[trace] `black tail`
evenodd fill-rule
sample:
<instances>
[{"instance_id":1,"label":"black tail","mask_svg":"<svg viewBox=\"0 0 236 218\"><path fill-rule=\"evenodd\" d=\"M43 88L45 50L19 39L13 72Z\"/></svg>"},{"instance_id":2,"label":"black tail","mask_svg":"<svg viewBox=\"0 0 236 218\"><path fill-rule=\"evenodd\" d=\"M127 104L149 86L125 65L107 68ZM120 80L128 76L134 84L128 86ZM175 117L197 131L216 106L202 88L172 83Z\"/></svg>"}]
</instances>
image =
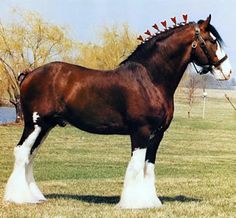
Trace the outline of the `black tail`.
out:
<instances>
[{"instance_id":1,"label":"black tail","mask_svg":"<svg viewBox=\"0 0 236 218\"><path fill-rule=\"evenodd\" d=\"M20 86L24 80L31 71L32 70L27 69L25 70L21 73L19 74L18 79Z\"/></svg>"}]
</instances>

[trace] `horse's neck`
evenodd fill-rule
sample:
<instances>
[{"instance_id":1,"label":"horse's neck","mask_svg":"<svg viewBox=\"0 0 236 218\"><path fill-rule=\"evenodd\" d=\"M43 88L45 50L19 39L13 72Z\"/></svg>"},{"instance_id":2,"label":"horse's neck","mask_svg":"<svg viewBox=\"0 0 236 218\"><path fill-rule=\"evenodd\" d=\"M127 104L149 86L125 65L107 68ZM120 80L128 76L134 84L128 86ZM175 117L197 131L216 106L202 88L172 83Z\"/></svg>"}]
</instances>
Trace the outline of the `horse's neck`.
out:
<instances>
[{"instance_id":1,"label":"horse's neck","mask_svg":"<svg viewBox=\"0 0 236 218\"><path fill-rule=\"evenodd\" d=\"M190 61L191 55L191 40L186 40L184 43L180 41L176 40L174 48L168 48L168 47L173 39L169 39L170 41L166 40L165 44L160 44L159 48L148 58L141 63L146 67L152 76L155 84L159 86L163 86L169 94L173 95Z\"/></svg>"},{"instance_id":2,"label":"horse's neck","mask_svg":"<svg viewBox=\"0 0 236 218\"><path fill-rule=\"evenodd\" d=\"M149 72L150 72L156 85L161 85L164 87L166 87L166 91L173 95L190 61L190 55L188 49L180 51L174 51L174 53L165 54L165 58L161 55L158 56L157 62L153 63L152 61L152 64L147 62L146 67L149 68ZM173 58L166 58L166 56L171 57Z\"/></svg>"}]
</instances>

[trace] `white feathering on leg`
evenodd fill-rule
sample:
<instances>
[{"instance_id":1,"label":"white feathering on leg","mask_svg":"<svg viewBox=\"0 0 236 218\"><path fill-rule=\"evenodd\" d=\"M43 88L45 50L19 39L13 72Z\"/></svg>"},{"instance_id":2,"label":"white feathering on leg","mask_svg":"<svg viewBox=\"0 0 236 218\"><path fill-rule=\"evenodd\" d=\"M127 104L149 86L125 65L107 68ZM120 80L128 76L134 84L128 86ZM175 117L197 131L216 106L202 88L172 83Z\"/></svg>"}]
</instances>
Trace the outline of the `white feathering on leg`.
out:
<instances>
[{"instance_id":1,"label":"white feathering on leg","mask_svg":"<svg viewBox=\"0 0 236 218\"><path fill-rule=\"evenodd\" d=\"M46 199L38 187L35 181L33 174L33 158L27 166L26 169L26 178L31 192L37 199L37 200L41 201L45 201Z\"/></svg>"},{"instance_id":2,"label":"white feathering on leg","mask_svg":"<svg viewBox=\"0 0 236 218\"><path fill-rule=\"evenodd\" d=\"M15 159L15 163L13 171L8 181L5 189L4 200L4 201L8 201L18 203L37 203L37 199L30 191L28 183L26 179L26 164L28 164L28 156L30 151L29 148L25 147L19 147L19 146L14 149Z\"/></svg>"},{"instance_id":3,"label":"white feathering on leg","mask_svg":"<svg viewBox=\"0 0 236 218\"><path fill-rule=\"evenodd\" d=\"M154 168L155 170L155 165L147 161L145 164L145 168L144 181L145 185L143 186L146 187L146 193L147 198L146 200L148 201L149 207L161 207L162 204L158 197L157 197L155 185L155 173Z\"/></svg>"},{"instance_id":4,"label":"white feathering on leg","mask_svg":"<svg viewBox=\"0 0 236 218\"><path fill-rule=\"evenodd\" d=\"M4 197L4 201L8 201L18 203L37 203L39 200L39 196L35 196L33 192L32 192L27 180L26 175L26 174L30 173L28 172L27 167L30 162L29 161L30 151L41 131L41 127L37 125L33 126L35 127L34 131L28 136L22 145L19 145L14 149L15 161L13 172L8 180L5 190ZM34 117L32 118L37 120L38 116L37 118Z\"/></svg>"},{"instance_id":5,"label":"white feathering on leg","mask_svg":"<svg viewBox=\"0 0 236 218\"><path fill-rule=\"evenodd\" d=\"M26 178L30 189L32 193L39 201L43 201L47 200L42 193L38 187L35 181L33 173L33 162L37 152L40 146L43 142L45 140L46 136L41 140L41 141L37 148L34 151L30 158L29 164L27 165L26 170Z\"/></svg>"},{"instance_id":6,"label":"white feathering on leg","mask_svg":"<svg viewBox=\"0 0 236 218\"><path fill-rule=\"evenodd\" d=\"M146 149L138 149L133 152L133 155L128 165L124 181L124 185L120 201L118 204L118 207L130 209L141 208L147 208L160 207L161 203L156 194L155 183L154 164L145 162Z\"/></svg>"}]
</instances>

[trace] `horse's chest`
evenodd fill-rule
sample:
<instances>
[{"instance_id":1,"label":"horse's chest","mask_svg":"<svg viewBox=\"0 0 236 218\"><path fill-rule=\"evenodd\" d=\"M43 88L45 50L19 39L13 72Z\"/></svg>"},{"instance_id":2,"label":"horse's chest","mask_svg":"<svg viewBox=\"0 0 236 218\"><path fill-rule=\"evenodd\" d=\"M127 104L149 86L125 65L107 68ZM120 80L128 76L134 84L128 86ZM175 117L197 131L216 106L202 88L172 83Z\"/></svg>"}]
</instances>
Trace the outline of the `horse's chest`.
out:
<instances>
[{"instance_id":1,"label":"horse's chest","mask_svg":"<svg viewBox=\"0 0 236 218\"><path fill-rule=\"evenodd\" d=\"M155 103L146 105L147 108L146 113L147 120L155 125L157 123L161 123L162 126L163 124L163 128L168 127L173 117L173 105L171 102L167 101L156 101Z\"/></svg>"}]
</instances>

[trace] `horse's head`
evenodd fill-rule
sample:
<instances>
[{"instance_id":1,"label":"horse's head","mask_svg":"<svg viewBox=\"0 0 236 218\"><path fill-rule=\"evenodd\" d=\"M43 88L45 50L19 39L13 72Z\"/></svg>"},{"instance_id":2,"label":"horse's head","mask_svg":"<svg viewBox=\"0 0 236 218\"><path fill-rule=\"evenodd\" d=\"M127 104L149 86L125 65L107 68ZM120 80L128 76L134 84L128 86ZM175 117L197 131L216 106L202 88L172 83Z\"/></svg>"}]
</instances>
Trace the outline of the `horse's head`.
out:
<instances>
[{"instance_id":1,"label":"horse's head","mask_svg":"<svg viewBox=\"0 0 236 218\"><path fill-rule=\"evenodd\" d=\"M211 14L205 21L201 20L195 26L195 39L192 44L192 54L193 62L204 69L199 73L204 74L208 72L211 72L217 80L228 80L232 72L231 64L230 63L228 57L225 53L222 47L223 41L218 33L214 27L210 24Z\"/></svg>"}]
</instances>

